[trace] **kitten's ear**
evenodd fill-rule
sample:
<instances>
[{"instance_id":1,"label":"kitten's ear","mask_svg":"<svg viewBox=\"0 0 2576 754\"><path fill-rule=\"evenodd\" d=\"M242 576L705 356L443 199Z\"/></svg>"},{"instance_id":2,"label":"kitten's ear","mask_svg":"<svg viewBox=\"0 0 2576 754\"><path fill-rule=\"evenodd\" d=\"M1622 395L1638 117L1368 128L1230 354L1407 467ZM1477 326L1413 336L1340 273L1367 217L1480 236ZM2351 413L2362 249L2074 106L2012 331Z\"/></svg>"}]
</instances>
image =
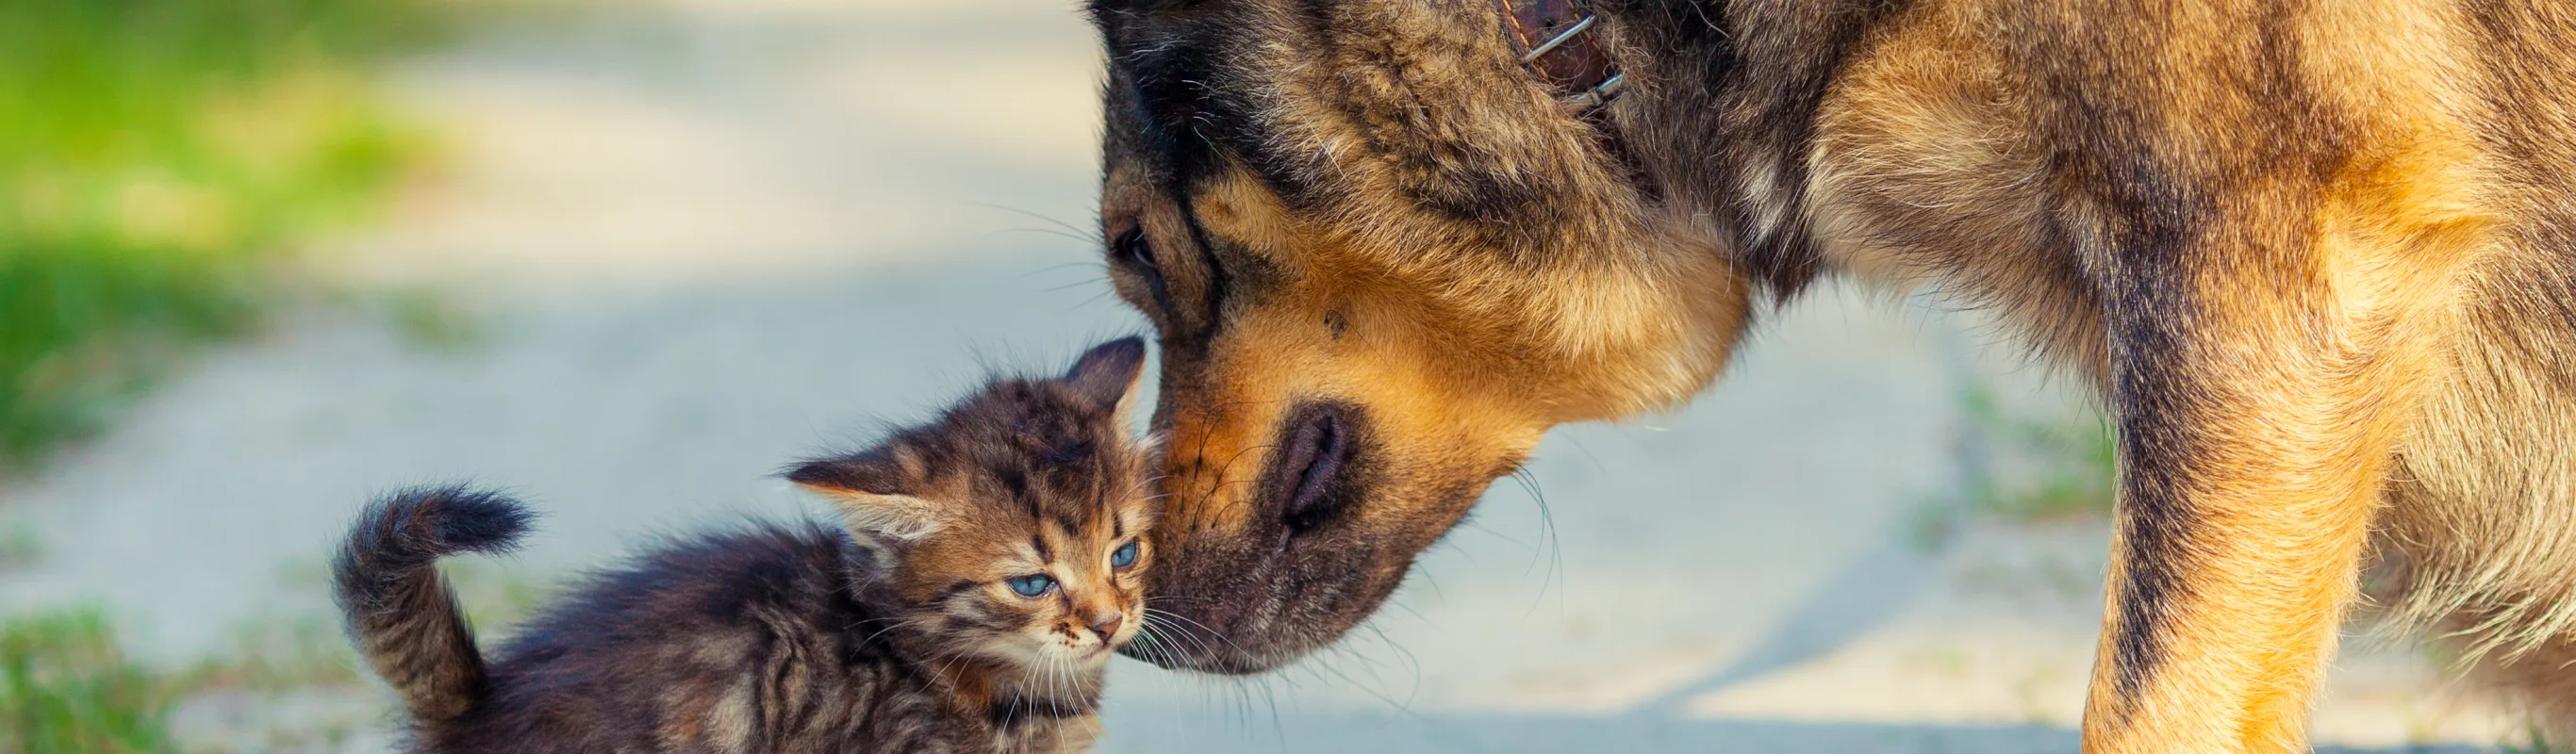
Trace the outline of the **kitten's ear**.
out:
<instances>
[{"instance_id":1,"label":"kitten's ear","mask_svg":"<svg viewBox=\"0 0 2576 754\"><path fill-rule=\"evenodd\" d=\"M815 460L799 465L787 474L789 481L830 498L855 532L905 542L919 541L937 530L945 523L944 510L936 502L909 494L919 476L920 461L901 449L890 450L878 449L854 455Z\"/></svg>"},{"instance_id":2,"label":"kitten's ear","mask_svg":"<svg viewBox=\"0 0 2576 754\"><path fill-rule=\"evenodd\" d=\"M1124 415L1141 377L1146 350L1142 339L1131 336L1099 345L1086 352L1060 380L1097 405L1116 409L1120 415Z\"/></svg>"}]
</instances>

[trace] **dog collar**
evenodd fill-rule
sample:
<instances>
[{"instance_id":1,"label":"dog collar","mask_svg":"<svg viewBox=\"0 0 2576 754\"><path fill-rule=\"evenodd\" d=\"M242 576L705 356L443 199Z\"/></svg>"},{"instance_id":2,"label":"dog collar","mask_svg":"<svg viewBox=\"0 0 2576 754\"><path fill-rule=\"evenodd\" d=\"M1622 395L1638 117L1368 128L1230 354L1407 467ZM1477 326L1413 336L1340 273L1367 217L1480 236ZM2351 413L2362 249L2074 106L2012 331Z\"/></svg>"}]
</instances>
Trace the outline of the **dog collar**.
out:
<instances>
[{"instance_id":1,"label":"dog collar","mask_svg":"<svg viewBox=\"0 0 2576 754\"><path fill-rule=\"evenodd\" d=\"M1522 60L1559 94L1561 100L1581 113L1595 110L1617 95L1625 80L1599 42L1599 17L1575 7L1573 0L1497 0L1523 51Z\"/></svg>"}]
</instances>

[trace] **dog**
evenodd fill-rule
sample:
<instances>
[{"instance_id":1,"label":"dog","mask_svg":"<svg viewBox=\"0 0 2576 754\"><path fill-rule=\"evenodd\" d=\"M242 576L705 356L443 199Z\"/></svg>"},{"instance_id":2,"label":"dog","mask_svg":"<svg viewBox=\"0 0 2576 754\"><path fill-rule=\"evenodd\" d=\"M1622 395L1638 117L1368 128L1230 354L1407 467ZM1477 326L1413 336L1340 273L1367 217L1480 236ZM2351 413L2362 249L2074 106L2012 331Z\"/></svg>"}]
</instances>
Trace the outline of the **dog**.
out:
<instances>
[{"instance_id":1,"label":"dog","mask_svg":"<svg viewBox=\"0 0 2576 754\"><path fill-rule=\"evenodd\" d=\"M1165 358L1155 425L1167 440L1167 507L1153 602L1213 635L1166 663L1219 673L1258 673L1328 643L1371 613L1492 481L1520 465L1550 425L1625 417L1677 405L1716 379L1756 316L1830 275L1939 291L1998 314L2021 345L2097 388L2119 435L2119 493L2105 616L2081 731L2086 752L2304 751L2309 703L2368 565L2389 576L2388 607L2456 644L2466 670L2524 701L2560 737L2576 730L2576 466L2576 6L2513 0L1556 0L1090 0L1107 55L1101 224L1113 287L1155 326Z\"/></svg>"}]
</instances>

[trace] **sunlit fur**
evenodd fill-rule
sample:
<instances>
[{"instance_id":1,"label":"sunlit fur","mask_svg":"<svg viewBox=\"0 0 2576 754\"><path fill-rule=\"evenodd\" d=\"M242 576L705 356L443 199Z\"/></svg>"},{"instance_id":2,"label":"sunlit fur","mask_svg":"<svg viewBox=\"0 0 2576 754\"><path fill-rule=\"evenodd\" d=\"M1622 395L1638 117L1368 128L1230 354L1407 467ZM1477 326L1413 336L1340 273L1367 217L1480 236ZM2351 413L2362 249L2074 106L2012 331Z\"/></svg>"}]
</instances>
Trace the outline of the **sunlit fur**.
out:
<instances>
[{"instance_id":1,"label":"sunlit fur","mask_svg":"<svg viewBox=\"0 0 2576 754\"><path fill-rule=\"evenodd\" d=\"M2576 10L2563 4L2361 0L1810 0L1597 0L1602 32L1630 85L1597 119L1577 116L1523 69L1493 3L1470 0L1097 0L1091 8L1106 44L1103 235L1145 238L1149 265L1110 248L1117 291L1155 321L1166 351L1161 406L1170 505L1155 593L1220 638L1167 664L1238 673L1272 667L1337 638L1368 614L1493 478L1514 468L1548 426L1672 406L1713 380L1765 301L1789 301L1817 276L1850 275L1890 287L1927 286L1996 314L2024 346L2097 386L2121 432L2122 492L2104 634L2084 726L2088 751L2294 751L2304 747L2306 710L2367 561L2380 565L2393 613L2456 639L2482 675L2520 693L2562 735L2576 727L2576 323ZM1278 468L1317 415L1363 439L1324 497L1305 494L1304 469Z\"/></svg>"},{"instance_id":2,"label":"sunlit fur","mask_svg":"<svg viewBox=\"0 0 2576 754\"><path fill-rule=\"evenodd\" d=\"M1127 263L1111 264L1119 294L1154 318L1164 345L1164 378L1156 425L1168 446L1172 514L1157 535L1166 555L1156 604L1216 632L1186 664L1240 672L1273 666L1334 638L1373 610L1400 582L1412 558L1457 522L1490 481L1516 468L1550 424L1629 415L1674 404L1714 378L1744 317L1751 290L1706 228L1661 221L1610 169L1584 127L1564 118L1541 89L1500 85L1522 76L1487 17L1413 2L1333 5L1365 27L1406 33L1312 36L1290 8L1242 2L1168 21L1140 11L1101 10L1114 55L1140 49L1218 57L1250 113L1213 113L1275 122L1295 154L1277 167L1317 186L1302 197L1287 197L1228 153L1196 165L1164 158L1155 142L1200 130L1222 133L1233 123L1141 111L1124 65L1113 65L1102 220L1107 239L1141 230L1155 257L1162 289ZM1291 539L1280 520L1295 471L1272 464L1291 417L1348 406L1359 460L1341 484L1365 492L1360 508ZM1465 220L1436 205L1458 180L1449 171L1488 171L1499 163L1533 203L1495 207L1498 217ZM1360 119L1416 119L1443 141L1419 159L1378 155ZM1218 52L1156 46L1195 29L1228 29L1248 47ZM1359 62L1391 57L1420 66L1399 82Z\"/></svg>"},{"instance_id":3,"label":"sunlit fur","mask_svg":"<svg viewBox=\"0 0 2576 754\"><path fill-rule=\"evenodd\" d=\"M1143 343L1130 339L1096 349L1061 380L995 382L927 426L904 430L866 451L802 464L788 478L833 500L853 533L882 564L882 587L911 610L906 632L928 637L942 656L959 659L960 672L980 677L964 684L997 686L982 693L1000 700L1010 688L1033 688L1053 698L1069 692L1087 704L1097 693L1100 669L1114 649L1131 641L1142 627L1143 574L1152 562L1152 545L1144 540L1155 516L1144 451L1127 433L1125 416L1144 356ZM1033 598L1013 592L1009 579L1045 575L1056 584ZM1138 560L1123 569L1110 566L1113 552L1130 541L1139 544Z\"/></svg>"},{"instance_id":4,"label":"sunlit fur","mask_svg":"<svg viewBox=\"0 0 2576 754\"><path fill-rule=\"evenodd\" d=\"M529 622L487 664L433 563L446 553L506 550L530 518L523 506L496 495L455 488L422 489L390 496L363 516L335 569L351 631L370 663L400 692L412 719L413 751L490 753L590 751L683 752L1081 752L1095 739L1103 670L1113 651L1144 635L1143 582L1154 552L1142 539L1156 516L1147 470L1149 448L1131 439L1124 413L1144 361L1144 343L1132 338L1097 347L1061 379L996 381L927 424L901 431L874 448L800 464L788 477L833 499L846 527L757 525L670 541L594 578ZM1032 597L1014 592L1008 579L1044 574L1058 583ZM1140 546L1133 562L1114 566L1113 554L1132 541Z\"/></svg>"}]
</instances>

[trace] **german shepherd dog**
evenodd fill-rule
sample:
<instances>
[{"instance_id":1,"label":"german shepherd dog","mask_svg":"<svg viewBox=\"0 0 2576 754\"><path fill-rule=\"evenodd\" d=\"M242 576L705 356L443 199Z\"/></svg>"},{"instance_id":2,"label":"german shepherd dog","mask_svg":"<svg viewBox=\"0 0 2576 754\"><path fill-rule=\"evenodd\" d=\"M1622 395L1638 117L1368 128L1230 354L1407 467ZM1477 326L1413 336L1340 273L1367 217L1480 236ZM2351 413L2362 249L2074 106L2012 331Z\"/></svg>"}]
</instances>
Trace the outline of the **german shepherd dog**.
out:
<instances>
[{"instance_id":1,"label":"german shepherd dog","mask_svg":"<svg viewBox=\"0 0 2576 754\"><path fill-rule=\"evenodd\" d=\"M2367 565L2387 564L2390 609L2457 642L2466 668L2524 699L2559 734L2576 733L2576 302L2576 4L2523 0L1594 0L1551 11L1527 0L1092 0L1108 53L1102 226L1116 291L1153 320L1165 353L1157 428L1167 436L1168 504L1154 602L1215 634L1169 663L1215 672L1256 673L1334 640L1380 605L1424 551L1557 423L1626 417L1679 404L1717 377L1757 314L1829 274L1938 290L2001 314L2020 342L2099 388L2120 436L2120 491L2105 618L2082 730L2087 752L2277 752L2304 748L2306 711ZM1599 60L1552 63L1570 29Z\"/></svg>"}]
</instances>

